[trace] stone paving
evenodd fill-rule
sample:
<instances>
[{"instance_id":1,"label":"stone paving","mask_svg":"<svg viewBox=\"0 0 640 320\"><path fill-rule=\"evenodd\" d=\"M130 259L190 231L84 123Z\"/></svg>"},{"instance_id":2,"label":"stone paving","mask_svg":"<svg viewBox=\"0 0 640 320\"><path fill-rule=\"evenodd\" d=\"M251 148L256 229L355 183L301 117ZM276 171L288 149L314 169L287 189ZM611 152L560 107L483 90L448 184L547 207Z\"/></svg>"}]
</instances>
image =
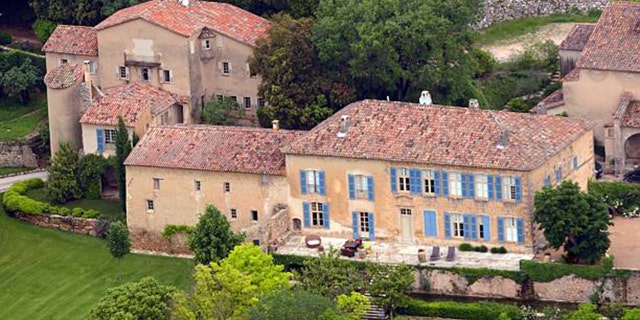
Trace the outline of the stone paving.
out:
<instances>
[{"instance_id":1,"label":"stone paving","mask_svg":"<svg viewBox=\"0 0 640 320\"><path fill-rule=\"evenodd\" d=\"M455 261L445 261L447 253L447 247L440 247L440 259L436 261L430 261L421 264L430 266L443 267L453 267L486 268L505 270L519 270L519 260L532 260L533 254L518 254L512 253L502 254L498 254L471 252L462 252L456 249ZM428 260L432 251L432 247L420 245L382 242L371 242L371 253L367 255L364 259L359 258L357 254L354 258L344 258L359 261L366 261L390 263L403 263L415 265L419 265L418 257L417 253L419 249L424 249ZM310 249L306 247L304 240L304 236L298 235L291 235L284 244L280 245L276 252L280 254L289 254L307 256L319 256L318 249ZM339 249L347 239L342 238L322 237L322 244L326 251L331 247Z\"/></svg>"}]
</instances>

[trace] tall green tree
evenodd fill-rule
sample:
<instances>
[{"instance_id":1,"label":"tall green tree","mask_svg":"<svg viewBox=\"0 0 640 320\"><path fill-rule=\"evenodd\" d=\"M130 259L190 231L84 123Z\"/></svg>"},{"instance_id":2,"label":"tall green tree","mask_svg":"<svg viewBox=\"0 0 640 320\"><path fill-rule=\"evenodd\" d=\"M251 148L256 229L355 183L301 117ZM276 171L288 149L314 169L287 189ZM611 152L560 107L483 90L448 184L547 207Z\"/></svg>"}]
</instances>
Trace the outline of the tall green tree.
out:
<instances>
[{"instance_id":1,"label":"tall green tree","mask_svg":"<svg viewBox=\"0 0 640 320\"><path fill-rule=\"evenodd\" d=\"M341 314L351 320L358 320L362 319L365 315L371 308L371 303L368 297L360 293L356 292L353 292L349 295L339 295L336 300L337 304L337 308L340 313Z\"/></svg>"},{"instance_id":2,"label":"tall green tree","mask_svg":"<svg viewBox=\"0 0 640 320\"><path fill-rule=\"evenodd\" d=\"M116 166L115 166L118 177L118 185L121 208L122 212L126 212L126 197L127 193L126 188L126 169L124 162L132 150L132 144L130 138L128 129L126 126L123 118L119 115L118 120L118 124L116 132L116 139L115 143L116 147Z\"/></svg>"},{"instance_id":3,"label":"tall green tree","mask_svg":"<svg viewBox=\"0 0 640 320\"><path fill-rule=\"evenodd\" d=\"M278 15L273 18L274 25L270 28L268 39L264 39L258 43L250 60L250 70L260 76L262 81L259 87L259 95L265 99L267 105L258 110L258 115L261 125L267 127L271 125L271 120L278 119L282 128L299 129L310 129L333 113L333 111L351 102L355 99L354 91L341 80L340 73L326 73L324 68L319 63L316 49L311 40L313 20L306 18L296 20L287 15Z\"/></svg>"},{"instance_id":4,"label":"tall green tree","mask_svg":"<svg viewBox=\"0 0 640 320\"><path fill-rule=\"evenodd\" d=\"M116 221L111 224L106 238L109 249L112 256L120 261L124 256L130 252L131 246L128 229L122 222Z\"/></svg>"},{"instance_id":5,"label":"tall green tree","mask_svg":"<svg viewBox=\"0 0 640 320\"><path fill-rule=\"evenodd\" d=\"M608 236L608 227L612 224L606 204L601 200L592 195L581 191L577 183L564 181L553 189L548 187L536 193L534 201L534 222L539 223L539 227L543 230L545 238L554 249L564 248L569 262L583 261L589 263L596 263L603 257L610 245L610 240Z\"/></svg>"},{"instance_id":6,"label":"tall green tree","mask_svg":"<svg viewBox=\"0 0 640 320\"><path fill-rule=\"evenodd\" d=\"M372 297L375 304L382 307L390 313L392 320L397 308L405 306L408 293L414 280L413 272L413 268L406 265L396 266L385 264L369 264L367 267L367 275L369 279L369 283L367 286L367 290Z\"/></svg>"},{"instance_id":7,"label":"tall green tree","mask_svg":"<svg viewBox=\"0 0 640 320\"><path fill-rule=\"evenodd\" d=\"M140 281L128 283L109 289L106 294L92 309L89 318L91 320L126 319L148 319L161 320L170 319L170 315L172 303L172 296L176 289L172 287L160 285L153 277L144 277Z\"/></svg>"},{"instance_id":8,"label":"tall green tree","mask_svg":"<svg viewBox=\"0 0 640 320\"><path fill-rule=\"evenodd\" d=\"M227 257L234 247L238 245L244 241L245 236L242 232L237 234L232 231L229 223L224 215L213 205L208 205L205 210L204 214L200 215L198 223L189 237L189 246L194 255L196 263L208 265L212 262L218 262Z\"/></svg>"},{"instance_id":9,"label":"tall green tree","mask_svg":"<svg viewBox=\"0 0 640 320\"><path fill-rule=\"evenodd\" d=\"M48 197L52 202L59 203L64 203L70 200L76 199L80 197L82 193L78 183L77 176L79 165L79 161L78 152L67 142L60 142L59 149L53 156L49 170L49 176L45 190Z\"/></svg>"},{"instance_id":10,"label":"tall green tree","mask_svg":"<svg viewBox=\"0 0 640 320\"><path fill-rule=\"evenodd\" d=\"M356 291L364 286L364 282L357 268L347 261L340 258L339 252L334 248L322 254L318 259L307 259L300 273L295 276L301 287L307 291L327 297L333 300L338 296L342 294L349 294Z\"/></svg>"},{"instance_id":11,"label":"tall green tree","mask_svg":"<svg viewBox=\"0 0 640 320\"><path fill-rule=\"evenodd\" d=\"M215 125L234 125L234 119L244 115L244 110L235 100L226 98L221 101L214 97L213 97L210 102L206 104L202 112L202 119L203 123Z\"/></svg>"},{"instance_id":12,"label":"tall green tree","mask_svg":"<svg viewBox=\"0 0 640 320\"><path fill-rule=\"evenodd\" d=\"M401 101L417 101L420 91L429 90L437 103L445 104L464 103L470 98L473 70L470 52L473 46L471 25L477 20L480 0L347 0L343 1L321 0L316 12L317 20L313 32L313 42L317 47L322 65L335 73L345 70L350 81L357 88L358 98L384 98L390 96Z\"/></svg>"},{"instance_id":13,"label":"tall green tree","mask_svg":"<svg viewBox=\"0 0 640 320\"><path fill-rule=\"evenodd\" d=\"M15 66L4 73L0 75L0 85L8 96L18 97L21 103L25 105L30 101L29 91L35 87L41 79L40 73L37 67L33 65L30 58L26 58L20 66Z\"/></svg>"}]
</instances>

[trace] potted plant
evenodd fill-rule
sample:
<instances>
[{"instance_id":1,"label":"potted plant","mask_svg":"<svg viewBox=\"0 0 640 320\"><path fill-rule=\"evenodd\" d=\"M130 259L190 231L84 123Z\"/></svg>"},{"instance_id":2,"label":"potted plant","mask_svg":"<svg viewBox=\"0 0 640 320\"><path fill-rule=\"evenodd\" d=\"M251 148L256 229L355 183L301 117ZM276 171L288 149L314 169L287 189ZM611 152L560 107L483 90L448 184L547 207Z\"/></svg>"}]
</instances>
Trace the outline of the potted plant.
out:
<instances>
[{"instance_id":1,"label":"potted plant","mask_svg":"<svg viewBox=\"0 0 640 320\"><path fill-rule=\"evenodd\" d=\"M427 258L426 251L424 249L420 248L419 250L418 248L418 259L420 263L424 263L427 262Z\"/></svg>"}]
</instances>

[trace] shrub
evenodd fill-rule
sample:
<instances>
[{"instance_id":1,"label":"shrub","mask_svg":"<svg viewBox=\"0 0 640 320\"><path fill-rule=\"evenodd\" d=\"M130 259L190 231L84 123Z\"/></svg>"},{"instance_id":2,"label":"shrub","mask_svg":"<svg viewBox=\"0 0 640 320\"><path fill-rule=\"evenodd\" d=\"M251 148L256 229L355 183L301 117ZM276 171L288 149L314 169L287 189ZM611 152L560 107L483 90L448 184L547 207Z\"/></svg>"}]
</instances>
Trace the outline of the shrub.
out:
<instances>
[{"instance_id":1,"label":"shrub","mask_svg":"<svg viewBox=\"0 0 640 320\"><path fill-rule=\"evenodd\" d=\"M9 34L5 32L0 32L0 45L8 45L12 43L13 41L12 36Z\"/></svg>"},{"instance_id":2,"label":"shrub","mask_svg":"<svg viewBox=\"0 0 640 320\"><path fill-rule=\"evenodd\" d=\"M45 212L49 209L49 204L31 199L23 195L27 191L31 189L43 187L44 183L41 179L30 179L20 182L14 183L5 193L3 197L3 205L8 212L21 212L27 214L41 214Z\"/></svg>"},{"instance_id":3,"label":"shrub","mask_svg":"<svg viewBox=\"0 0 640 320\"><path fill-rule=\"evenodd\" d=\"M516 320L522 319L521 311L518 307L504 304L486 302L474 303L464 303L447 301L441 302L428 302L416 299L409 299L406 303L406 307L400 309L399 314L408 316L431 317L462 319L475 319L498 320L501 314L505 314L509 319Z\"/></svg>"},{"instance_id":4,"label":"shrub","mask_svg":"<svg viewBox=\"0 0 640 320\"><path fill-rule=\"evenodd\" d=\"M467 243L463 243L459 245L459 250L462 251L473 251L474 249L474 248L471 244Z\"/></svg>"},{"instance_id":5,"label":"shrub","mask_svg":"<svg viewBox=\"0 0 640 320\"><path fill-rule=\"evenodd\" d=\"M41 43L45 43L58 25L54 22L47 20L37 19L33 25L33 29L36 35L36 37Z\"/></svg>"},{"instance_id":6,"label":"shrub","mask_svg":"<svg viewBox=\"0 0 640 320\"><path fill-rule=\"evenodd\" d=\"M84 213L82 208L76 207L71 210L72 215L75 217L82 217L83 213Z\"/></svg>"},{"instance_id":7,"label":"shrub","mask_svg":"<svg viewBox=\"0 0 640 320\"><path fill-rule=\"evenodd\" d=\"M100 214L97 210L89 209L91 210L86 210L83 215L84 218L91 219L99 218Z\"/></svg>"},{"instance_id":8,"label":"shrub","mask_svg":"<svg viewBox=\"0 0 640 320\"><path fill-rule=\"evenodd\" d=\"M600 182L590 181L588 184L588 192L593 195L605 201L610 207L614 209L616 214L624 214L624 212L633 210L640 207L640 185L636 185L622 182Z\"/></svg>"},{"instance_id":9,"label":"shrub","mask_svg":"<svg viewBox=\"0 0 640 320\"><path fill-rule=\"evenodd\" d=\"M478 246L474 247L474 251L479 252L485 253L488 252L488 247L484 245L480 245L482 246Z\"/></svg>"},{"instance_id":10,"label":"shrub","mask_svg":"<svg viewBox=\"0 0 640 320\"><path fill-rule=\"evenodd\" d=\"M573 265L554 263L542 263L526 260L520 260L520 270L529 276L533 281L540 282L549 282L562 277L573 274L578 277L589 280L596 280L605 276L606 271L604 267L597 265L579 265L571 264Z\"/></svg>"},{"instance_id":11,"label":"shrub","mask_svg":"<svg viewBox=\"0 0 640 320\"><path fill-rule=\"evenodd\" d=\"M165 239L170 240L172 235L178 233L192 234L194 227L185 225L166 225L162 233L162 235Z\"/></svg>"},{"instance_id":12,"label":"shrub","mask_svg":"<svg viewBox=\"0 0 640 320\"><path fill-rule=\"evenodd\" d=\"M67 216L71 215L71 209L63 207L58 207L59 213L59 215L63 216Z\"/></svg>"}]
</instances>

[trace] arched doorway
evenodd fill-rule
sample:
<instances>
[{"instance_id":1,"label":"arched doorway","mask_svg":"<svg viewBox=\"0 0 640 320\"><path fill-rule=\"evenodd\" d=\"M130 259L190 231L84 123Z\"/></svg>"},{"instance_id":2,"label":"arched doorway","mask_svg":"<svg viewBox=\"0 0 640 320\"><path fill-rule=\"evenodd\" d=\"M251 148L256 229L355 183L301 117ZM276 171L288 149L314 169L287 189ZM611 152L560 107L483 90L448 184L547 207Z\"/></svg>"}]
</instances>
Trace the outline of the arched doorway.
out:
<instances>
[{"instance_id":1,"label":"arched doorway","mask_svg":"<svg viewBox=\"0 0 640 320\"><path fill-rule=\"evenodd\" d=\"M640 160L640 134L635 134L628 138L625 143L624 147L625 153L627 159L633 159Z\"/></svg>"}]
</instances>

